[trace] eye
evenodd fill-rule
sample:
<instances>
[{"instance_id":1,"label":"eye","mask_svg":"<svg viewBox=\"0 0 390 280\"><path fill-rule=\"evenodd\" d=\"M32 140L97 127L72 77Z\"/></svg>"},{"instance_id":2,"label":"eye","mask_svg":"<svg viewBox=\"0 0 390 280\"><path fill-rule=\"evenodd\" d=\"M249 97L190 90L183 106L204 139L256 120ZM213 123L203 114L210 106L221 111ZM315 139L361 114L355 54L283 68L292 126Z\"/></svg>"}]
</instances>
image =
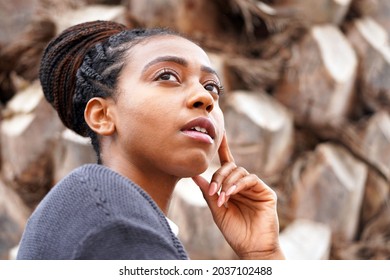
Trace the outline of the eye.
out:
<instances>
[{"instance_id":1,"label":"eye","mask_svg":"<svg viewBox=\"0 0 390 280\"><path fill-rule=\"evenodd\" d=\"M208 83L203 87L208 91L214 93L218 95L221 95L223 93L223 89L222 85L217 84L217 83L213 81Z\"/></svg>"},{"instance_id":2,"label":"eye","mask_svg":"<svg viewBox=\"0 0 390 280\"><path fill-rule=\"evenodd\" d=\"M175 71L167 69L164 69L160 71L156 74L156 76L155 80L158 81L166 81L179 82L178 74Z\"/></svg>"}]
</instances>

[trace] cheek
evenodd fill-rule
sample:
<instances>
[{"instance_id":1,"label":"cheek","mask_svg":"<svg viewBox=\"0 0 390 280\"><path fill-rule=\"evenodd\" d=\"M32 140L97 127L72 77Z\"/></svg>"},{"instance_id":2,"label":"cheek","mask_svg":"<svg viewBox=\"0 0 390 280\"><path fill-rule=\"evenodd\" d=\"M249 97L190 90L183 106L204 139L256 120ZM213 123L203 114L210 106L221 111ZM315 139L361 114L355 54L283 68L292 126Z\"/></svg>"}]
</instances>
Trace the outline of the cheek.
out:
<instances>
[{"instance_id":1,"label":"cheek","mask_svg":"<svg viewBox=\"0 0 390 280\"><path fill-rule=\"evenodd\" d=\"M217 139L218 143L218 147L219 146L222 140L225 130L224 118L222 110L218 107L213 116L218 134L219 139Z\"/></svg>"},{"instance_id":2,"label":"cheek","mask_svg":"<svg viewBox=\"0 0 390 280\"><path fill-rule=\"evenodd\" d=\"M163 103L152 97L148 98L138 99L133 102L128 102L122 106L121 113L122 120L121 121L122 132L132 135L136 135L137 141L143 142L145 145L160 141L164 138L169 131L169 128L172 124L172 110L168 105Z\"/></svg>"}]
</instances>

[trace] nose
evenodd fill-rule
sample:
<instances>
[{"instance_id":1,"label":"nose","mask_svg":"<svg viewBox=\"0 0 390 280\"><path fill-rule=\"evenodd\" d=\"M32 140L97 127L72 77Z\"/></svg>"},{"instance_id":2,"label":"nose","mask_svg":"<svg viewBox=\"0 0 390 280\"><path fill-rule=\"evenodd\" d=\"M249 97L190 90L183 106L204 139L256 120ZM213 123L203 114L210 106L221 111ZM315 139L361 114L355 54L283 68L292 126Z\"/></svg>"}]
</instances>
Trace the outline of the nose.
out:
<instances>
[{"instance_id":1,"label":"nose","mask_svg":"<svg viewBox=\"0 0 390 280\"><path fill-rule=\"evenodd\" d=\"M205 110L209 113L213 110L214 106L214 102L215 102L213 98L209 92L201 86L195 88L190 95L187 101L187 107L191 109L192 109L196 108Z\"/></svg>"}]
</instances>

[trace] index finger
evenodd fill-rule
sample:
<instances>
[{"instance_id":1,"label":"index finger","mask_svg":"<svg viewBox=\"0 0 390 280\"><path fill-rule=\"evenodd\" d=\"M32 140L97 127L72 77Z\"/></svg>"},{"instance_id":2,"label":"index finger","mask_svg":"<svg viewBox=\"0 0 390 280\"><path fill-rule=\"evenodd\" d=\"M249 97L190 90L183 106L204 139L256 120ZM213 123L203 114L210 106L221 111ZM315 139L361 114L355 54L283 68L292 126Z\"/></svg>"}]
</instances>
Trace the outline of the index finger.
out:
<instances>
[{"instance_id":1,"label":"index finger","mask_svg":"<svg viewBox=\"0 0 390 280\"><path fill-rule=\"evenodd\" d=\"M218 150L218 154L220 159L221 166L222 165L228 162L234 162L234 159L232 154L228 145L227 139L226 132L225 132L220 146Z\"/></svg>"}]
</instances>

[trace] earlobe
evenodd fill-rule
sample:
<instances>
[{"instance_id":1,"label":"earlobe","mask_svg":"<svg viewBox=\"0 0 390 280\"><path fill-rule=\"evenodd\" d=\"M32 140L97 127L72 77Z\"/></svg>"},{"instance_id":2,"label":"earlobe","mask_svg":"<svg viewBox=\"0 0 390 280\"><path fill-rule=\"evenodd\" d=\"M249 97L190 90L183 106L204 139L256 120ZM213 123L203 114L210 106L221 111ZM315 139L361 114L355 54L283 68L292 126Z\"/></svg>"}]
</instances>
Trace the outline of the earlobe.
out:
<instances>
[{"instance_id":1,"label":"earlobe","mask_svg":"<svg viewBox=\"0 0 390 280\"><path fill-rule=\"evenodd\" d=\"M111 99L107 99L96 97L89 100L86 106L84 113L84 117L86 122L91 129L96 133L103 136L107 136L112 135L115 131L115 126L114 119L111 112L111 106L113 101Z\"/></svg>"}]
</instances>

